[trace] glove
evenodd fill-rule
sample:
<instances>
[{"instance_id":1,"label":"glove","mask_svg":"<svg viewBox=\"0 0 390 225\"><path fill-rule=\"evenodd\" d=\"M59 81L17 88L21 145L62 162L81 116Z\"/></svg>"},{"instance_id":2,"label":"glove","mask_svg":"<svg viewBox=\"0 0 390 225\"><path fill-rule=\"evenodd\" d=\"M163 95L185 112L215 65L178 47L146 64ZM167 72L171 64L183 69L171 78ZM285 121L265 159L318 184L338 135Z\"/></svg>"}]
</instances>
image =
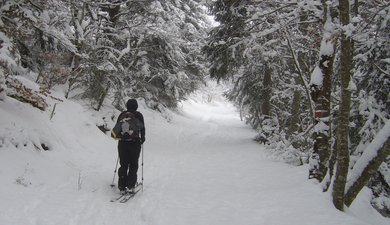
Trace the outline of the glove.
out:
<instances>
[{"instance_id":1,"label":"glove","mask_svg":"<svg viewBox=\"0 0 390 225\"><path fill-rule=\"evenodd\" d=\"M145 137L141 137L141 143L142 145L145 141Z\"/></svg>"}]
</instances>

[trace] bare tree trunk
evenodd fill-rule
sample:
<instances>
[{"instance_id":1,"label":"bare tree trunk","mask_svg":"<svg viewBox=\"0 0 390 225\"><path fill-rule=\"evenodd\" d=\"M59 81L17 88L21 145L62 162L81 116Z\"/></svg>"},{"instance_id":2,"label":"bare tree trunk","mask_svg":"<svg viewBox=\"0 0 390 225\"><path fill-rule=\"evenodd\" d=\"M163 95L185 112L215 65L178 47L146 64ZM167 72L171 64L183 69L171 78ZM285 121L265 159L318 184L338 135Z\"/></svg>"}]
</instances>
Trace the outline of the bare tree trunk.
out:
<instances>
[{"instance_id":1,"label":"bare tree trunk","mask_svg":"<svg viewBox=\"0 0 390 225\"><path fill-rule=\"evenodd\" d=\"M327 166L331 150L330 145L330 108L331 86L331 79L333 72L333 55L321 55L319 66L322 72L323 76L323 81L322 86L312 85L312 90L311 95L313 100L315 104L315 125L319 125L320 129L314 132L314 138L313 155L318 157L317 168L312 168L310 172L310 178L316 178L320 182L322 181L326 174L328 168Z\"/></svg>"},{"instance_id":2,"label":"bare tree trunk","mask_svg":"<svg viewBox=\"0 0 390 225\"><path fill-rule=\"evenodd\" d=\"M272 69L267 66L266 66L263 83L262 98L263 98L261 110L262 115L266 116L268 119L271 115L271 95L272 87L271 89L272 81L271 77Z\"/></svg>"},{"instance_id":3,"label":"bare tree trunk","mask_svg":"<svg viewBox=\"0 0 390 225\"><path fill-rule=\"evenodd\" d=\"M2 70L0 67L0 101L4 100L6 95L6 89L5 78Z\"/></svg>"},{"instance_id":4,"label":"bare tree trunk","mask_svg":"<svg viewBox=\"0 0 390 225\"><path fill-rule=\"evenodd\" d=\"M360 5L359 0L355 0L354 3L353 10L354 16L358 16L359 10L359 3Z\"/></svg>"},{"instance_id":5,"label":"bare tree trunk","mask_svg":"<svg viewBox=\"0 0 390 225\"><path fill-rule=\"evenodd\" d=\"M78 75L80 74L80 67L81 57L78 55L74 54L73 57L72 64L72 68L70 76L68 78L68 88L65 94L65 96L66 100L69 96L70 91L71 91L74 84L76 83ZM79 47L76 48L79 50L80 50ZM75 45L78 46L77 44Z\"/></svg>"},{"instance_id":6,"label":"bare tree trunk","mask_svg":"<svg viewBox=\"0 0 390 225\"><path fill-rule=\"evenodd\" d=\"M93 97L97 102L97 106L94 110L98 111L100 110L107 95L110 88L110 83L107 77L109 77L111 72L107 72L109 73L103 75L104 71L98 69L95 71L91 73L94 74L94 78L97 82L94 87L98 93L94 93ZM107 2L109 3L101 4L100 7L102 11L104 11L108 12L109 18L108 17L109 21L108 27L112 28L113 29L116 27L119 20L120 15L120 9L121 11L120 4L117 3L119 2ZM114 43L115 41L114 37L110 36L111 41ZM103 31L108 33L111 32L109 28Z\"/></svg>"},{"instance_id":7,"label":"bare tree trunk","mask_svg":"<svg viewBox=\"0 0 390 225\"><path fill-rule=\"evenodd\" d=\"M304 70L303 71L301 65L305 65L304 64L305 59L304 54L298 55L297 56L293 48L292 43L289 37L290 34L286 31L288 35L286 35L286 37L291 55L293 57L292 61L299 76L298 77L299 79L296 78L296 84L301 84L304 89L306 94L307 100L308 98L309 103L308 105L310 110L310 114L313 115L314 113L312 106L312 100L310 94L309 86L304 78L304 73L308 73L308 68L307 68Z\"/></svg>"},{"instance_id":8,"label":"bare tree trunk","mask_svg":"<svg viewBox=\"0 0 390 225\"><path fill-rule=\"evenodd\" d=\"M98 102L98 107L97 105L96 111L100 111L101 108L103 104L104 100L106 97L108 93L110 86L110 84L108 84L105 90L102 92Z\"/></svg>"},{"instance_id":9,"label":"bare tree trunk","mask_svg":"<svg viewBox=\"0 0 390 225\"><path fill-rule=\"evenodd\" d=\"M68 78L68 89L65 94L65 98L68 98L71 90L73 86L76 82L77 77L80 73L80 69L81 59L80 55L78 54L82 49L83 42L81 39L82 34L80 34L80 30L77 28L81 27L81 22L84 18L86 15L86 3L83 3L81 8L77 7L80 5L76 5L75 1L71 1L72 19L72 23L75 28L76 26L75 32L75 36L74 45L76 46L78 53L73 53L72 62L72 68L71 73Z\"/></svg>"},{"instance_id":10,"label":"bare tree trunk","mask_svg":"<svg viewBox=\"0 0 390 225\"><path fill-rule=\"evenodd\" d=\"M291 108L292 108L291 115L287 132L289 139L290 140L293 147L298 149L298 148L302 147L302 141L301 141L295 137L298 132L300 127L300 123L301 95L301 91L297 90L294 93L294 95L293 100Z\"/></svg>"},{"instance_id":11,"label":"bare tree trunk","mask_svg":"<svg viewBox=\"0 0 390 225\"><path fill-rule=\"evenodd\" d=\"M299 127L300 110L301 104L301 93L299 90L295 90L293 100L291 108L292 109L291 114L288 131L289 136L293 134L298 131Z\"/></svg>"},{"instance_id":12,"label":"bare tree trunk","mask_svg":"<svg viewBox=\"0 0 390 225\"><path fill-rule=\"evenodd\" d=\"M328 163L328 170L326 178L326 181L324 178L323 183L323 190L324 192L328 191L331 184L333 178L336 161L336 156L337 152L333 149L337 149L337 141L335 141L334 145L330 148L334 151L331 151L331 154Z\"/></svg>"},{"instance_id":13,"label":"bare tree trunk","mask_svg":"<svg viewBox=\"0 0 390 225\"><path fill-rule=\"evenodd\" d=\"M321 72L322 78L321 84L312 81L311 88L311 96L315 106L315 110L314 114L315 118L314 124L319 128L314 133L314 142L312 158L312 166L309 170L309 178L315 178L320 182L323 180L328 170L328 161L331 153L330 136L330 113L331 91L331 83L333 72L335 42L332 31L327 29L327 24L331 24L332 19L329 13L325 16L324 37L321 44L320 57L318 66ZM332 51L326 51L327 46L331 45ZM326 5L324 5L325 12L328 12Z\"/></svg>"},{"instance_id":14,"label":"bare tree trunk","mask_svg":"<svg viewBox=\"0 0 390 225\"><path fill-rule=\"evenodd\" d=\"M353 52L351 39L345 33L341 33L341 48L340 69L339 74L341 82L341 99L337 130L337 149L335 178L333 186L333 203L337 209L343 211L344 207L344 193L347 179L349 164L349 120L351 100L351 91L349 85L350 85L352 64ZM350 21L350 9L349 0L339 0L340 21L343 26L347 25Z\"/></svg>"}]
</instances>

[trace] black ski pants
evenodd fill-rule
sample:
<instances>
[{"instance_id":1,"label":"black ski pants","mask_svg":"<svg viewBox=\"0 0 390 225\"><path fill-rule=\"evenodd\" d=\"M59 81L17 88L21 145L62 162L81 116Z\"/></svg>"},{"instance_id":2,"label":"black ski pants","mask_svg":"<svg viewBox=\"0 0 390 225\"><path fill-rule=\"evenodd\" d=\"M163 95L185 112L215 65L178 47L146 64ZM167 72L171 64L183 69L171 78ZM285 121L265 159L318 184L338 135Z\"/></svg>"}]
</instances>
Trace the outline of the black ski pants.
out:
<instances>
[{"instance_id":1,"label":"black ski pants","mask_svg":"<svg viewBox=\"0 0 390 225\"><path fill-rule=\"evenodd\" d=\"M118 189L123 189L126 187L130 188L134 187L137 181L137 173L139 165L138 163L141 150L141 144L139 140L133 141L118 141L118 150L120 162L120 167L118 171L118 178L119 176L118 185Z\"/></svg>"}]
</instances>

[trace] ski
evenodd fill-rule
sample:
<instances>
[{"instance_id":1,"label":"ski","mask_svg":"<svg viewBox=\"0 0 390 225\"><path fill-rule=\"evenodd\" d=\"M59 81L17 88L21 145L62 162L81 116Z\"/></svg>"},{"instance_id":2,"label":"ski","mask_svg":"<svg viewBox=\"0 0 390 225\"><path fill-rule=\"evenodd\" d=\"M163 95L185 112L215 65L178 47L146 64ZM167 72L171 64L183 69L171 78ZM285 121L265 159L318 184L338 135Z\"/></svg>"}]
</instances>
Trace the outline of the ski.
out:
<instances>
[{"instance_id":1,"label":"ski","mask_svg":"<svg viewBox=\"0 0 390 225\"><path fill-rule=\"evenodd\" d=\"M119 201L125 197L130 193L127 192L123 192L125 193L120 193L120 195L119 196L114 198L110 200L110 202L114 202Z\"/></svg>"},{"instance_id":2,"label":"ski","mask_svg":"<svg viewBox=\"0 0 390 225\"><path fill-rule=\"evenodd\" d=\"M133 197L137 193L142 189L142 183L140 183L135 186L134 190L130 191L126 191L121 193L120 194L118 197L114 197L116 198L110 200L110 202L119 202L124 203L126 202Z\"/></svg>"},{"instance_id":3,"label":"ski","mask_svg":"<svg viewBox=\"0 0 390 225\"><path fill-rule=\"evenodd\" d=\"M125 197L120 199L119 202L121 203L125 203L135 196L141 189L141 187L139 186L135 188L132 192L128 192L127 196L126 194Z\"/></svg>"}]
</instances>

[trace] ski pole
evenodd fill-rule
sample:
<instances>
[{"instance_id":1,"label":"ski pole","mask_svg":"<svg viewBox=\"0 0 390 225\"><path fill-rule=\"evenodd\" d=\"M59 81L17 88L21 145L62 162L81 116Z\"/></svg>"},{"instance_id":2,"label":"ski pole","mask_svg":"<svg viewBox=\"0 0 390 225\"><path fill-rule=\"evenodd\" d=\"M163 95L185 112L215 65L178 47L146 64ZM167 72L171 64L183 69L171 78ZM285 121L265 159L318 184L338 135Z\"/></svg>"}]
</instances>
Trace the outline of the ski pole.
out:
<instances>
[{"instance_id":1,"label":"ski pole","mask_svg":"<svg viewBox=\"0 0 390 225\"><path fill-rule=\"evenodd\" d=\"M115 177L117 170L119 159L119 155L118 155L115 169L113 178L112 183L110 186L113 187L115 187L114 180L115 182Z\"/></svg>"},{"instance_id":2,"label":"ski pole","mask_svg":"<svg viewBox=\"0 0 390 225\"><path fill-rule=\"evenodd\" d=\"M141 175L142 179L141 177L142 183L142 190L143 192L144 184L144 174L143 176L144 172L144 146L142 143L142 155L141 159L142 157L141 162L142 160L141 165L142 168L141 169L142 171Z\"/></svg>"}]
</instances>

